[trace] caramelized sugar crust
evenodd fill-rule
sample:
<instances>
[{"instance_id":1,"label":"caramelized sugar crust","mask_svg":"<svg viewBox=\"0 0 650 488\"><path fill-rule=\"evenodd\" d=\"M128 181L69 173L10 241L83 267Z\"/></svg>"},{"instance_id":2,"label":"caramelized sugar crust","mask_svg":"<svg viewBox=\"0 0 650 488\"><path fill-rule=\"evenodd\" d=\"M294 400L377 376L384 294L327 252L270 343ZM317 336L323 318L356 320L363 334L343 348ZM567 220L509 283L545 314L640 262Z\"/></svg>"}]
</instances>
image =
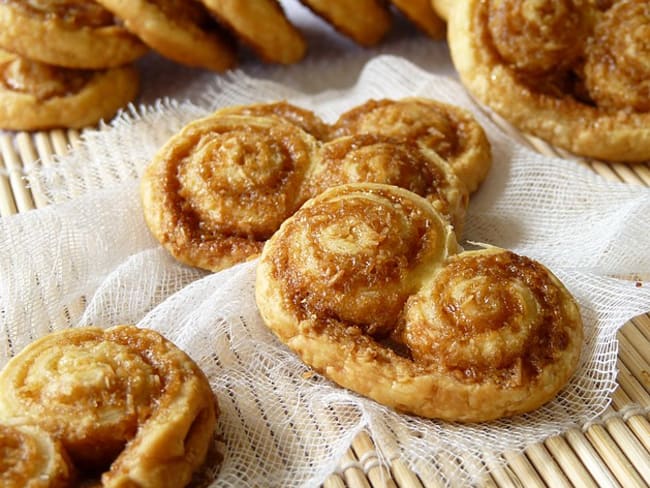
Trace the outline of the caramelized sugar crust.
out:
<instances>
[{"instance_id":1,"label":"caramelized sugar crust","mask_svg":"<svg viewBox=\"0 0 650 488\"><path fill-rule=\"evenodd\" d=\"M399 186L425 197L443 214L449 216L457 234L462 232L465 213L469 200L469 194L448 163L440 157L435 158L436 153L429 152L425 154L416 142L407 138L402 139L372 134L360 134L334 139L324 144L317 162L309 173L306 183L309 196L315 196L330 187L345 183L366 182L377 182Z\"/></svg>"},{"instance_id":2,"label":"caramelized sugar crust","mask_svg":"<svg viewBox=\"0 0 650 488\"><path fill-rule=\"evenodd\" d=\"M219 72L232 68L237 64L234 42L217 24L202 5L196 1L168 0L97 0L100 4L123 20L125 25L149 46L164 56L181 64L200 67Z\"/></svg>"},{"instance_id":3,"label":"caramelized sugar crust","mask_svg":"<svg viewBox=\"0 0 650 488\"><path fill-rule=\"evenodd\" d=\"M402 139L415 143L425 152L435 152L449 163L456 174L470 192L474 192L485 178L491 166L491 152L489 143L482 128L470 113L458 107L433 100L413 97L399 100L370 100L342 114L332 127L332 137L356 134L375 134Z\"/></svg>"},{"instance_id":4,"label":"caramelized sugar crust","mask_svg":"<svg viewBox=\"0 0 650 488\"><path fill-rule=\"evenodd\" d=\"M5 89L33 95L37 100L42 101L56 97L61 97L80 92L94 74L90 71L61 68L32 61L25 58L16 57L0 66L0 81Z\"/></svg>"},{"instance_id":5,"label":"caramelized sugar crust","mask_svg":"<svg viewBox=\"0 0 650 488\"><path fill-rule=\"evenodd\" d=\"M384 1L378 0L357 0L352 3L345 0L299 0L306 6L329 23L338 31L360 45L368 47L378 44L389 31L392 24L391 14Z\"/></svg>"},{"instance_id":6,"label":"caramelized sugar crust","mask_svg":"<svg viewBox=\"0 0 650 488\"><path fill-rule=\"evenodd\" d=\"M528 412L551 400L567 383L578 365L583 338L582 323L576 302L558 279L538 262L499 248L459 252L453 235L443 219L427 201L406 190L393 186L365 183L333 187L310 200L275 233L264 248L257 270L256 301L266 325L310 367L338 384L398 410L417 415L455 421L483 421Z\"/></svg>"}]
</instances>

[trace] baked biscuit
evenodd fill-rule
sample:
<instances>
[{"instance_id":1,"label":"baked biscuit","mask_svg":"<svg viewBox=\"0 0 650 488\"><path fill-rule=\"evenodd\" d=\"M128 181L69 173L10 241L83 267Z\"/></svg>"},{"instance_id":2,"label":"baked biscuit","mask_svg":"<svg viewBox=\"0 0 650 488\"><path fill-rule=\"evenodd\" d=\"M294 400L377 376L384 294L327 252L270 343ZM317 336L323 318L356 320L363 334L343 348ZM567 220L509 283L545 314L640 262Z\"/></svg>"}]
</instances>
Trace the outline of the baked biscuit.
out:
<instances>
[{"instance_id":1,"label":"baked biscuit","mask_svg":"<svg viewBox=\"0 0 650 488\"><path fill-rule=\"evenodd\" d=\"M269 117L237 115L219 115L218 113L190 123L170 139L156 155L142 177L141 192L145 218L152 233L175 258L188 265L216 271L258 255L266 241L287 217L294 213L305 199L301 187L306 172L318 149L318 143L315 138L298 127L278 117Z\"/></svg>"},{"instance_id":2,"label":"baked biscuit","mask_svg":"<svg viewBox=\"0 0 650 488\"><path fill-rule=\"evenodd\" d=\"M112 14L95 2L83 0L5 0L0 3L0 47L24 57L48 64L72 68L99 69L119 66L135 60L147 52L147 47L135 36L131 34L117 22Z\"/></svg>"},{"instance_id":3,"label":"baked biscuit","mask_svg":"<svg viewBox=\"0 0 650 488\"><path fill-rule=\"evenodd\" d=\"M397 410L425 417L464 422L485 421L528 412L548 402L566 385L578 365L583 339L582 319L574 299L556 277L540 263L497 247L459 253L451 227L425 199L395 186L372 184L352 184L331 188L305 203L267 242L257 268L255 295L262 318L275 335L308 365L336 383Z\"/></svg>"},{"instance_id":4,"label":"baked biscuit","mask_svg":"<svg viewBox=\"0 0 650 488\"><path fill-rule=\"evenodd\" d=\"M101 4L123 20L127 28L136 34L149 46L164 56L181 64L205 68L220 72L236 66L236 55L234 43L222 32L199 3L194 1L162 0L96 0Z\"/></svg>"},{"instance_id":5,"label":"baked biscuit","mask_svg":"<svg viewBox=\"0 0 650 488\"><path fill-rule=\"evenodd\" d=\"M218 411L215 397L205 376L191 358L155 331L125 325L104 329L89 327L72 328L49 334L33 342L11 359L0 373L0 419L22 418L32 422L58 439L77 467L102 472L102 486L121 486L182 487L188 484L194 471L203 464L213 436Z\"/></svg>"},{"instance_id":6,"label":"baked biscuit","mask_svg":"<svg viewBox=\"0 0 650 488\"><path fill-rule=\"evenodd\" d=\"M579 155L612 161L642 162L650 159L650 53L647 41L650 30L650 4L643 0L622 0L615 2L603 2L560 0L529 1L525 0L471 0L455 3L448 26L448 37L452 58L463 83L476 98L519 129Z\"/></svg>"},{"instance_id":7,"label":"baked biscuit","mask_svg":"<svg viewBox=\"0 0 650 488\"><path fill-rule=\"evenodd\" d=\"M369 47L378 44L387 33L392 25L392 20L389 10L380 0L359 0L352 2L341 0L299 0L307 7L334 27L337 31L363 46Z\"/></svg>"},{"instance_id":8,"label":"baked biscuit","mask_svg":"<svg viewBox=\"0 0 650 488\"><path fill-rule=\"evenodd\" d=\"M432 6L431 0L391 0L391 3L396 7L413 23L430 37L434 39L444 39L446 31L446 22L440 18L434 10Z\"/></svg>"},{"instance_id":9,"label":"baked biscuit","mask_svg":"<svg viewBox=\"0 0 650 488\"><path fill-rule=\"evenodd\" d=\"M91 71L51 66L7 53L0 52L0 128L12 130L35 130L61 127L80 128L96 124L100 120L108 120L114 116L119 109L135 99L139 85L139 75L135 68L129 65L105 70Z\"/></svg>"},{"instance_id":10,"label":"baked biscuit","mask_svg":"<svg viewBox=\"0 0 650 488\"><path fill-rule=\"evenodd\" d=\"M308 46L299 30L293 26L286 16L278 0L201 0L214 16L231 30L239 38L246 44L264 61L286 64L295 63L304 57Z\"/></svg>"},{"instance_id":11,"label":"baked biscuit","mask_svg":"<svg viewBox=\"0 0 650 488\"><path fill-rule=\"evenodd\" d=\"M332 138L344 135L370 133L414 141L425 151L434 151L449 162L454 171L470 192L474 192L487 175L491 166L491 151L489 142L482 128L471 114L466 110L434 100L414 97L397 100L371 100L342 114L332 127Z\"/></svg>"}]
</instances>

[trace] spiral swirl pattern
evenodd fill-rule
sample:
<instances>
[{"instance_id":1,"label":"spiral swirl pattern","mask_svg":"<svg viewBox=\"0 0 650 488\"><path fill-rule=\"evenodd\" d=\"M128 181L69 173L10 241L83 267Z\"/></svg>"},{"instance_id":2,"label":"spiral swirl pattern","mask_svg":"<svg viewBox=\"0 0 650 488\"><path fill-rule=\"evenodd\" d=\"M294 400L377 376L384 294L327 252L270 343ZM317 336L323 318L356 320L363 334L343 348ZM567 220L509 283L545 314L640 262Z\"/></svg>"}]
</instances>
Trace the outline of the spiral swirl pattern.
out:
<instances>
[{"instance_id":1,"label":"spiral swirl pattern","mask_svg":"<svg viewBox=\"0 0 650 488\"><path fill-rule=\"evenodd\" d=\"M650 36L650 4L642 0L628 0L617 3L603 15L602 20L597 23L585 67L585 79L590 95L599 106L611 109L624 109L630 107L639 112L650 112Z\"/></svg>"},{"instance_id":2,"label":"spiral swirl pattern","mask_svg":"<svg viewBox=\"0 0 650 488\"><path fill-rule=\"evenodd\" d=\"M217 270L245 259L260 252L264 242L304 200L300 188L305 173L316 151L317 140L296 126L277 118L236 115L225 115L205 118L191 123L169 141L148 168L142 183L143 202L148 223L155 235L180 261L208 269Z\"/></svg>"},{"instance_id":3,"label":"spiral swirl pattern","mask_svg":"<svg viewBox=\"0 0 650 488\"><path fill-rule=\"evenodd\" d=\"M458 252L453 235L433 206L413 193L395 186L365 183L335 187L308 201L266 244L257 270L256 300L265 324L307 364L338 384L398 410L427 417L459 421L483 421L527 412L549 401L565 386L578 365L583 337L581 317L576 302L559 280L540 263L499 248Z\"/></svg>"},{"instance_id":4,"label":"spiral swirl pattern","mask_svg":"<svg viewBox=\"0 0 650 488\"><path fill-rule=\"evenodd\" d=\"M332 126L333 137L347 136L355 134L376 134L416 143L425 154L435 153L447 161L460 180L464 183L470 192L475 191L486 176L491 165L490 145L481 127L471 115L463 109L436 101L422 98L407 98L397 101L385 99L379 100L370 100L342 114Z\"/></svg>"},{"instance_id":5,"label":"spiral swirl pattern","mask_svg":"<svg viewBox=\"0 0 650 488\"><path fill-rule=\"evenodd\" d=\"M51 488L66 488L72 485L74 478L74 470L60 443L53 438L50 434L34 425L23 425L19 423L0 424L0 485L5 488L23 488L28 487Z\"/></svg>"},{"instance_id":6,"label":"spiral swirl pattern","mask_svg":"<svg viewBox=\"0 0 650 488\"><path fill-rule=\"evenodd\" d=\"M456 232L460 235L469 199L469 195L447 162L435 153L425 155L417 144L411 141L370 134L361 134L352 136L337 138L324 144L318 160L308 175L306 183L309 195L316 195L328 188L347 183L371 182L395 185L409 190L430 200L441 213L449 216Z\"/></svg>"},{"instance_id":7,"label":"spiral swirl pattern","mask_svg":"<svg viewBox=\"0 0 650 488\"><path fill-rule=\"evenodd\" d=\"M24 418L50 433L59 440L74 462L87 469L109 470L102 475L103 486L145 485L150 486L186 486L194 470L205 460L216 417L216 403L206 378L193 361L171 343L155 332L130 326L119 326L104 330L92 327L70 329L50 334L33 342L10 361L0 373L0 419Z\"/></svg>"}]
</instances>

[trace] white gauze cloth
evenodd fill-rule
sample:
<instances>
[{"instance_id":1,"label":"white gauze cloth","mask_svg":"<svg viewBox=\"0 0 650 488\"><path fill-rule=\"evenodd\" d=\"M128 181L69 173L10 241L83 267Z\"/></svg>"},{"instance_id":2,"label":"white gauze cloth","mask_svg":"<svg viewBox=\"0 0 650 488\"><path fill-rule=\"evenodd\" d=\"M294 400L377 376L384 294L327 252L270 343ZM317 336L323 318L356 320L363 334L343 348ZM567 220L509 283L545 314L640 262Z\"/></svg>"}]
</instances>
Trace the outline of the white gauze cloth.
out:
<instances>
[{"instance_id":1,"label":"white gauze cloth","mask_svg":"<svg viewBox=\"0 0 650 488\"><path fill-rule=\"evenodd\" d=\"M427 72L398 57L385 55L368 62L354 87L310 94L237 72L213 82L197 103L161 102L152 107L130 110L108 127L86 134L82 145L52 167L33 169L28 175L31 184L47 193L53 205L1 220L0 225L0 366L34 339L54 330L91 324L106 327L127 322L158 330L189 354L207 374L223 411L217 427L224 444L224 458L213 486L317 486L332 473L357 434L365 428L373 438L382 463L399 458L422 477L467 484L483 474L487 465L502 451L517 450L591 420L603 412L616 385L617 329L632 317L650 310L650 262L648 220L650 213L650 189L608 182L573 162L541 156L520 145L503 133L473 104L457 81ZM315 375L268 331L259 317L254 298L255 260L212 275L179 264L152 238L144 222L138 191L139 175L161 145L185 124L224 105L283 99L313 110L329 122L342 112L371 98L398 97L425 96L471 109L485 129L493 147L494 165L487 179L472 198L461 242L476 241L501 246L543 262L563 281L579 303L587 332L578 373L554 401L527 415L482 424L462 425L401 415Z\"/></svg>"}]
</instances>

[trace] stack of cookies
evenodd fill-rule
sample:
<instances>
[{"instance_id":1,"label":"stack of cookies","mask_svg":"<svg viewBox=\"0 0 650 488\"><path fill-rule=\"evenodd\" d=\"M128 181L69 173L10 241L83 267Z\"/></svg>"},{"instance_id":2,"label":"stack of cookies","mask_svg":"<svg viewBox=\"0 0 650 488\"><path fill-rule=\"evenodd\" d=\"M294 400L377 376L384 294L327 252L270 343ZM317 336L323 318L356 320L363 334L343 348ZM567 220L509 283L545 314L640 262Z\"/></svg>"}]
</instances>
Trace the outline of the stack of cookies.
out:
<instances>
[{"instance_id":1,"label":"stack of cookies","mask_svg":"<svg viewBox=\"0 0 650 488\"><path fill-rule=\"evenodd\" d=\"M301 32L290 22L278 0L239 1L235 0L96 0L3 0L0 4L0 129L35 130L62 127L78 128L95 124L102 119L108 119L138 95L139 75L130 64L151 49L171 60L185 65L222 72L236 66L238 42L244 44L263 62L289 64L299 62L307 53L307 43ZM381 41L390 28L392 19L390 6L381 0L359 0L353 4L340 0L300 0L306 7L329 23L340 33L362 46L372 46ZM429 0L393 0L392 4L425 33L434 38L443 38L446 24L434 13Z\"/></svg>"},{"instance_id":2,"label":"stack of cookies","mask_svg":"<svg viewBox=\"0 0 650 488\"><path fill-rule=\"evenodd\" d=\"M13 0L0 3L0 47L6 51L0 51L0 127L15 130L43 129L60 126L80 127L96 123L99 119L112 117L118 109L134 99L138 91L138 72L129 64L147 51L147 47L136 37L119 24L111 13L95 2L35 1Z\"/></svg>"}]
</instances>

